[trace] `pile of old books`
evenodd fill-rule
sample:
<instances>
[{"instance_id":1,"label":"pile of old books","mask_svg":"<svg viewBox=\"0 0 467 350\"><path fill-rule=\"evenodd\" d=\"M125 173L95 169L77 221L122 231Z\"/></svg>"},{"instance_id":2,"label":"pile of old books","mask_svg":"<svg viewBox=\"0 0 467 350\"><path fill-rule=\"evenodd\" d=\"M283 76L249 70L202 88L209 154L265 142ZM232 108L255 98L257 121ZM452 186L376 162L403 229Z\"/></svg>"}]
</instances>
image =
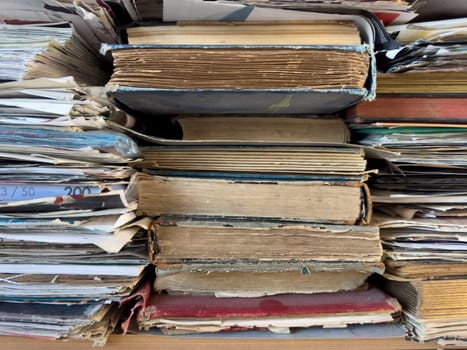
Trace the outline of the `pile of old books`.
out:
<instances>
[{"instance_id":1,"label":"pile of old books","mask_svg":"<svg viewBox=\"0 0 467 350\"><path fill-rule=\"evenodd\" d=\"M372 226L360 225L368 222L371 212L365 184L365 161L361 150L346 143L293 145L294 141L283 138L281 144L264 145L264 141L246 146L241 142L229 144L211 144L207 141L197 145L159 146L143 147L145 174L138 177L139 209L142 214L159 218L153 223L151 246L156 272L154 290L159 294L143 298L145 302L139 321L140 328L158 327L169 333L214 331L256 328L266 328L280 333L298 327L321 326L343 326L350 324L390 322L399 310L397 302L375 289L366 290L366 278L373 272L382 272L379 231ZM285 120L313 123L321 117L289 116ZM166 304L168 309L162 313L147 314L146 309L164 309ZM249 116L235 117L241 130L243 120L248 124ZM374 300L378 306L369 307L364 300ZM281 307L264 310L264 305L281 305ZM213 308L202 319L206 307ZM364 308L356 312L355 302ZM324 303L327 307L313 308ZM262 117L266 121L275 117ZM285 304L292 307L284 311ZM188 311L186 304L193 305Z\"/></svg>"},{"instance_id":2,"label":"pile of old books","mask_svg":"<svg viewBox=\"0 0 467 350\"><path fill-rule=\"evenodd\" d=\"M368 286L365 281L370 274L383 271L382 252L378 229L367 224L371 218L371 205L365 181L368 177L363 147L348 144L349 132L343 121L333 114L343 106L364 98L372 59L365 50L360 50L360 36L352 22L284 23L255 22L251 24L192 24L129 30L129 42L137 40L137 45L111 47L116 69L108 85L111 92L122 103L146 113L153 111L151 122L156 125L169 102L171 111L190 111L171 119L180 137L174 138L145 136L158 145L142 147L143 160L133 164L144 172L137 179L140 214L156 218L152 226L150 243L156 275L155 283L143 286L137 295L140 309L138 324L143 329L156 327L169 334L261 329L282 333L313 326L344 327L348 325L392 322L400 310L398 302L380 290ZM326 45L325 36L318 36L321 42L312 42L308 30L322 32L322 26L332 33L348 32L348 36L339 34L333 39L348 40L344 46ZM334 69L336 60L354 67L345 74ZM263 105L277 93L282 105ZM302 91L308 98L306 105L295 100ZM297 107L305 107L314 113L296 115ZM239 113L253 109L257 114ZM333 104L327 103L329 97L335 99ZM333 113L316 114L330 109Z\"/></svg>"},{"instance_id":3,"label":"pile of old books","mask_svg":"<svg viewBox=\"0 0 467 350\"><path fill-rule=\"evenodd\" d=\"M466 185L467 125L465 77L466 71L464 62L467 58L465 47L465 19L423 23L405 28L397 27L401 40L409 43L397 53L384 53L394 58L389 63L388 71L400 71L405 73L386 73L379 82L382 92L374 102L361 104L348 114L348 119L360 144L381 147L393 152L372 185L372 197L377 213L374 222L380 227L387 269L387 290L399 299L403 306L410 337L419 341L437 340L443 344L466 345L467 307L467 256ZM438 76L460 82L449 85L437 80ZM412 88L412 95L406 95Z\"/></svg>"},{"instance_id":4,"label":"pile of old books","mask_svg":"<svg viewBox=\"0 0 467 350\"><path fill-rule=\"evenodd\" d=\"M413 18L418 1L382 1L170 0L152 7L147 0L19 0L0 4L0 115L0 334L67 339L89 339L102 346L123 317L125 331L137 310L136 326L144 330L155 328L166 334L209 333L267 330L283 334L314 327L337 328L363 324L372 325L393 322L403 312L410 338L419 341L437 340L441 344L464 346L467 342L466 195L466 37L465 18L388 27L394 38L388 36L379 22L398 24ZM133 120L109 103L106 93L128 111L151 118L152 135L123 127L116 121L131 120L140 128L142 119ZM128 29L128 45L121 44L117 26L147 18L179 23ZM350 144L349 129L335 113L361 102L346 114L358 145ZM368 276L385 272L384 292L368 283ZM373 180L371 197L366 182L378 166L381 173ZM380 95L375 102L362 102L374 99L377 62ZM140 148L128 134L145 140ZM377 162L368 166L367 154Z\"/></svg>"}]
</instances>

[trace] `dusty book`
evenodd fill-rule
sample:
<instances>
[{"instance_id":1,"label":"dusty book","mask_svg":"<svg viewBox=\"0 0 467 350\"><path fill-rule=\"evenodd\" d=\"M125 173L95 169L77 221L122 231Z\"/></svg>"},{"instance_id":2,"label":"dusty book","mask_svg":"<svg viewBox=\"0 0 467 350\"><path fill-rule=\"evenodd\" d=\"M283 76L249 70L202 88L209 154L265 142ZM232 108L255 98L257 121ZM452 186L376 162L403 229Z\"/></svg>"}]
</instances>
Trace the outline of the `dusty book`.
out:
<instances>
[{"instance_id":1,"label":"dusty book","mask_svg":"<svg viewBox=\"0 0 467 350\"><path fill-rule=\"evenodd\" d=\"M142 175L137 179L139 197L138 208L139 212L153 216L158 216L164 214L175 215L209 217L266 218L284 220L297 220L333 223L338 224L353 224L359 222L367 222L371 216L371 205L365 183L358 182L294 181L267 179L260 179L248 178L243 179L180 177L169 177Z\"/></svg>"},{"instance_id":2,"label":"dusty book","mask_svg":"<svg viewBox=\"0 0 467 350\"><path fill-rule=\"evenodd\" d=\"M292 329L316 326L325 327L345 327L350 324L361 323L391 323L400 311L400 306L396 299L375 288L358 291L335 293L305 294L287 294L250 298L218 298L211 296L192 296L157 294L151 293L150 283L142 286L135 296L141 297L136 305L138 326L142 329L157 327L170 334L206 332L216 332L240 329L268 329L278 333L288 332Z\"/></svg>"},{"instance_id":3,"label":"dusty book","mask_svg":"<svg viewBox=\"0 0 467 350\"><path fill-rule=\"evenodd\" d=\"M123 105L151 114L242 114L246 113L275 114L333 113L366 98L372 98L374 87L374 63L371 44L362 43L359 29L352 20L321 20L292 22L280 18L274 21L244 22L183 22L179 24L137 28L129 30L129 45L104 45L101 51L105 53L110 51L114 59L114 72L106 88Z\"/></svg>"},{"instance_id":4,"label":"dusty book","mask_svg":"<svg viewBox=\"0 0 467 350\"><path fill-rule=\"evenodd\" d=\"M159 218L153 226L150 245L156 270L155 290L179 293L207 294L239 296L252 296L288 293L306 293L329 292L355 289L363 285L367 277L374 272L382 273L384 267L381 261L382 251L377 228L372 226L336 225L320 225L304 223L286 223L251 220L234 221L218 220L205 221L194 218L184 221L174 221L169 218Z\"/></svg>"}]
</instances>

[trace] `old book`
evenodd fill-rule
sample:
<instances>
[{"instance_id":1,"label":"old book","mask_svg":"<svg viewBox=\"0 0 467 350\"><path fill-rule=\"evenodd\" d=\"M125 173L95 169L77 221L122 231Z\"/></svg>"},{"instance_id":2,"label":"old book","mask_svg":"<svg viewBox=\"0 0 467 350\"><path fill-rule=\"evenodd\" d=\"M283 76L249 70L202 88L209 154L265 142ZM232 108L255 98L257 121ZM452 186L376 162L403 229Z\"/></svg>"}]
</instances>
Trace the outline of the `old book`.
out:
<instances>
[{"instance_id":1,"label":"old book","mask_svg":"<svg viewBox=\"0 0 467 350\"><path fill-rule=\"evenodd\" d=\"M142 149L144 160L134 163L135 167L163 170L221 172L259 173L266 174L296 174L324 176L359 176L366 177L366 161L362 148L344 145L287 146L271 145L244 146L240 145L197 145L187 146L149 146Z\"/></svg>"},{"instance_id":2,"label":"old book","mask_svg":"<svg viewBox=\"0 0 467 350\"><path fill-rule=\"evenodd\" d=\"M383 323L392 322L400 310L400 306L396 299L390 297L380 290L373 288L367 290L336 293L304 294L285 294L274 296L267 296L252 298L218 298L211 296L183 296L160 294L150 294L150 286L145 285L136 295L143 297L139 304L141 308L137 320L140 328L145 329L156 327L168 333L178 333L215 332L239 329L268 329L278 333L290 332L289 328L305 328L314 326L331 327L344 327L351 324L360 323Z\"/></svg>"},{"instance_id":3,"label":"old book","mask_svg":"<svg viewBox=\"0 0 467 350\"><path fill-rule=\"evenodd\" d=\"M417 94L421 95L434 94L461 94L467 92L467 72L463 71L441 72L431 72L428 74L425 72L412 71L404 73L379 73L377 77L378 84L377 89L377 94Z\"/></svg>"},{"instance_id":4,"label":"old book","mask_svg":"<svg viewBox=\"0 0 467 350\"><path fill-rule=\"evenodd\" d=\"M178 263L189 262L202 262L211 260L222 261L241 261L282 262L286 261L319 262L354 262L377 263L381 261L382 252L378 228L371 226L357 226L321 225L302 223L273 222L261 221L228 221L224 220L214 221L193 220L181 221L161 218L153 225L154 237L153 243L157 252L155 259L156 264Z\"/></svg>"},{"instance_id":5,"label":"old book","mask_svg":"<svg viewBox=\"0 0 467 350\"><path fill-rule=\"evenodd\" d=\"M183 136L183 140L228 141L249 141L284 143L301 143L316 142L345 143L350 141L350 133L342 118L334 116L280 116L262 117L257 115L243 116L221 116L180 116L176 118L176 122L181 126Z\"/></svg>"},{"instance_id":6,"label":"old book","mask_svg":"<svg viewBox=\"0 0 467 350\"><path fill-rule=\"evenodd\" d=\"M364 285L367 278L371 273L367 271L357 271L353 270L343 271L318 271L307 274L297 270L267 271L238 271L233 264L230 270L212 271L208 269L201 269L197 266L193 266L192 270L184 271L176 267L164 270L160 269L156 270L157 277L153 288L158 292L164 291L174 294L213 295L220 297L256 297L266 295L275 295L288 293L297 294L308 294L354 290Z\"/></svg>"},{"instance_id":7,"label":"old book","mask_svg":"<svg viewBox=\"0 0 467 350\"><path fill-rule=\"evenodd\" d=\"M350 123L356 124L375 123L389 126L391 122L406 125L410 123L452 124L452 126L459 124L465 124L467 120L464 112L467 108L467 100L461 96L419 96L415 95L407 96L403 96L394 94L379 95L377 99L370 101L365 101L354 106L345 111L345 120Z\"/></svg>"},{"instance_id":8,"label":"old book","mask_svg":"<svg viewBox=\"0 0 467 350\"><path fill-rule=\"evenodd\" d=\"M252 89L261 90L277 88L282 89L337 89L342 88L363 89L369 67L369 55L362 50L346 50L330 48L320 49L300 49L284 47L266 49L248 48L218 48L208 49L191 45L189 48L177 46L167 47L148 46L144 47L131 46L112 49L114 61L114 72L107 86L110 90L121 87L168 89L232 89L241 90ZM130 64L136 60L137 64Z\"/></svg>"},{"instance_id":9,"label":"old book","mask_svg":"<svg viewBox=\"0 0 467 350\"><path fill-rule=\"evenodd\" d=\"M249 113L278 114L333 113L365 98L372 98L374 85L373 76L372 54L369 46L362 44L359 30L353 21L326 21L305 22L276 21L248 22L194 22L145 28L136 28L129 31L130 44L103 46L102 52L110 51L114 59L114 72L107 86L113 96L128 107L150 114L241 114Z\"/></svg>"},{"instance_id":10,"label":"old book","mask_svg":"<svg viewBox=\"0 0 467 350\"><path fill-rule=\"evenodd\" d=\"M246 179L179 177L166 177L145 175L138 178L139 203L138 208L140 212L148 215L157 216L164 214L175 215L211 217L258 217L283 220L296 220L322 222L341 224L353 224L359 222L368 222L371 212L365 184L357 182L289 181L284 180L244 178Z\"/></svg>"},{"instance_id":11,"label":"old book","mask_svg":"<svg viewBox=\"0 0 467 350\"><path fill-rule=\"evenodd\" d=\"M351 21L335 21L328 20L324 21L295 22L287 21L253 22L179 22L175 25L151 26L142 26L127 29L129 44L187 45L255 45L259 44L264 45L359 45L361 40L356 27Z\"/></svg>"},{"instance_id":12,"label":"old book","mask_svg":"<svg viewBox=\"0 0 467 350\"><path fill-rule=\"evenodd\" d=\"M467 279L449 279L431 280L413 281L409 282L387 281L385 284L386 290L396 297L401 303L406 311L420 319L434 319L441 318L446 320L463 318L467 318Z\"/></svg>"},{"instance_id":13,"label":"old book","mask_svg":"<svg viewBox=\"0 0 467 350\"><path fill-rule=\"evenodd\" d=\"M465 345L467 338L467 279L463 278L457 279L424 280L420 281L402 282L385 280L385 289L392 295L398 298L403 307L404 314L408 330L409 337L415 340L423 342L424 341L436 340L441 344Z\"/></svg>"},{"instance_id":14,"label":"old book","mask_svg":"<svg viewBox=\"0 0 467 350\"><path fill-rule=\"evenodd\" d=\"M441 277L459 277L467 275L467 264L462 262L433 260L426 259L420 260L407 260L385 259L386 273L403 279L427 279Z\"/></svg>"},{"instance_id":15,"label":"old book","mask_svg":"<svg viewBox=\"0 0 467 350\"><path fill-rule=\"evenodd\" d=\"M182 293L248 296L269 295L287 293L311 293L350 290L360 287L371 273L376 272L382 273L384 267L381 262L382 251L377 228L369 226L347 226L280 223L259 221L205 221L193 219L186 221L176 221L160 218L153 228L151 247L154 254L153 260L156 266L155 290Z\"/></svg>"}]
</instances>

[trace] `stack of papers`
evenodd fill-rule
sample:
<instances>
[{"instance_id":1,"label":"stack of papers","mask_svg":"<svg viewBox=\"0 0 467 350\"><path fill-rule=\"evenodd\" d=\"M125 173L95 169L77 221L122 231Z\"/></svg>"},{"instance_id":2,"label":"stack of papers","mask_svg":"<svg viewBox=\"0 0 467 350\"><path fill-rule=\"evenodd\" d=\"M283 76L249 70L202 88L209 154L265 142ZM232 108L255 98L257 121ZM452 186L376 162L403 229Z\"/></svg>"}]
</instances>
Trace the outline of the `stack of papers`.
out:
<instances>
[{"instance_id":1,"label":"stack of papers","mask_svg":"<svg viewBox=\"0 0 467 350\"><path fill-rule=\"evenodd\" d=\"M378 93L404 93L411 94L418 93L427 94L431 93L460 94L465 93L467 50L466 40L467 34L466 25L467 17L461 18L412 23L404 25L388 26L387 30L401 43L401 47L377 52L377 59L378 67L381 72L378 76ZM387 74L396 72L401 73L406 72L406 74ZM460 8L461 13L466 10Z\"/></svg>"},{"instance_id":2,"label":"stack of papers","mask_svg":"<svg viewBox=\"0 0 467 350\"><path fill-rule=\"evenodd\" d=\"M93 339L102 344L115 325L119 310L113 303L130 294L141 278L147 262L147 245L146 236L142 229L147 229L148 223L137 218L134 212L137 198L134 187L128 185L134 170L127 165L129 161L139 159L138 147L129 137L105 127L111 112L110 106L96 95L80 90L71 78L15 82L0 85L0 160L2 164L0 173L0 237L2 244L0 251L0 313L5 313L7 322L0 325L0 333L60 338L81 337ZM34 324L32 319L42 319Z\"/></svg>"},{"instance_id":3,"label":"stack of papers","mask_svg":"<svg viewBox=\"0 0 467 350\"><path fill-rule=\"evenodd\" d=\"M465 28L466 18L416 23L388 28L403 46L399 49L379 52L378 63L385 72L378 81L379 92L389 93L375 105L368 104L369 112L357 111L352 120L355 139L361 144L391 151L372 184L372 196L375 212L373 223L380 227L386 266L387 288L402 304L409 336L413 339L422 342L436 339L441 344L465 345L467 319L464 311L465 289L467 270L467 210L466 181L467 127L463 120L466 116L465 109L455 105L464 99L467 52L465 42L467 35Z\"/></svg>"},{"instance_id":4,"label":"stack of papers","mask_svg":"<svg viewBox=\"0 0 467 350\"><path fill-rule=\"evenodd\" d=\"M386 269L385 276L391 281L387 283L390 293L397 296L402 304L410 337L418 341L428 341L437 339L440 344L450 344L465 345L466 315L455 314L455 310L463 309L461 301L465 300L465 286L467 271L467 220L466 171L465 154L467 149L465 139L467 134L464 125L440 125L434 117L431 125L419 126L400 124L396 127L382 126L364 126L354 129L363 144L386 148L395 153L386 159L388 165L373 183L372 196L375 212L373 223L379 226L384 250ZM437 314L428 316L423 310L438 310ZM426 288L426 293L419 290L418 286ZM459 117L466 116L461 111Z\"/></svg>"},{"instance_id":5,"label":"stack of papers","mask_svg":"<svg viewBox=\"0 0 467 350\"><path fill-rule=\"evenodd\" d=\"M108 42L116 43L120 40L116 26L119 22L116 12L106 2L95 0L83 0L79 1L59 0L40 0L36 1L24 0L17 0L11 3L4 3L0 4L0 18L7 24L57 23L64 22L70 23L75 30L78 38L80 38L81 44L90 49L90 53L95 53L103 42L110 43ZM108 3L114 3L118 1L107 0ZM117 5L115 10L119 10L122 7Z\"/></svg>"},{"instance_id":6,"label":"stack of papers","mask_svg":"<svg viewBox=\"0 0 467 350\"><path fill-rule=\"evenodd\" d=\"M373 182L372 198L377 214L374 218L376 224L380 226L385 252L390 268L398 277L407 278L417 277L424 278L430 273L431 278L444 276L454 271L459 277L459 268L452 269L452 263L466 264L467 238L466 233L467 199L465 188L466 163L463 156L466 151L466 129L461 125L446 125L438 124L422 126L405 126L402 122L398 127L370 126L356 126L355 132L360 138L362 144L386 148L395 153L386 159L390 164ZM401 261L405 261L411 266L405 275ZM415 261L420 263L419 271L415 272ZM441 269L439 264L445 264L449 270ZM429 263L438 266L430 271Z\"/></svg>"},{"instance_id":7,"label":"stack of papers","mask_svg":"<svg viewBox=\"0 0 467 350\"><path fill-rule=\"evenodd\" d=\"M381 52L379 58L379 63L386 61L388 65L385 70L387 72L402 72L411 70L424 71L464 71L465 63L467 59L467 46L465 42L467 35L466 27L467 17L447 20L415 23L396 26L390 26L386 29L395 36L400 43L404 45L401 49L386 51L388 52Z\"/></svg>"},{"instance_id":8,"label":"stack of papers","mask_svg":"<svg viewBox=\"0 0 467 350\"><path fill-rule=\"evenodd\" d=\"M98 303L76 304L26 303L8 303L0 302L0 316L2 319L2 334L41 337L54 339L59 334L68 334L78 337L84 336L87 337L93 333L106 338L109 334L110 325L114 326L117 320L116 315L117 308L113 305L104 304ZM55 320L61 320L58 324Z\"/></svg>"},{"instance_id":9,"label":"stack of papers","mask_svg":"<svg viewBox=\"0 0 467 350\"><path fill-rule=\"evenodd\" d=\"M118 43L119 39L111 9L103 3L93 0L74 2L59 0L44 0L33 2L21 0L13 2L0 4L0 50L1 54L0 65L0 80L12 80L29 79L43 77L60 77L73 75L78 82L93 85L102 85L107 81L109 74L109 65L105 58L97 53L101 43Z\"/></svg>"},{"instance_id":10,"label":"stack of papers","mask_svg":"<svg viewBox=\"0 0 467 350\"><path fill-rule=\"evenodd\" d=\"M82 42L78 35L71 25L67 23L55 23L51 24L1 24L0 46L2 51L2 58L0 66L0 80L6 81L46 77L60 77L74 75L78 82L93 84L99 84L105 81L107 77L103 64Z\"/></svg>"},{"instance_id":11,"label":"stack of papers","mask_svg":"<svg viewBox=\"0 0 467 350\"><path fill-rule=\"evenodd\" d=\"M211 17L211 20L236 20L259 16L269 16L273 15L272 9L291 13L291 10L304 10L302 19L308 15L305 13L315 12L323 15L323 12L330 12L355 13L362 10L370 11L376 15L385 25L406 23L416 17L417 13L412 10L407 1L393 0L374 0L366 1L344 0L274 0L174 0L163 2L163 16L164 20L169 20L173 15L177 16L176 8L179 7L179 14L189 13L189 10L194 16L203 13L207 16ZM181 10L184 6L188 11Z\"/></svg>"}]
</instances>

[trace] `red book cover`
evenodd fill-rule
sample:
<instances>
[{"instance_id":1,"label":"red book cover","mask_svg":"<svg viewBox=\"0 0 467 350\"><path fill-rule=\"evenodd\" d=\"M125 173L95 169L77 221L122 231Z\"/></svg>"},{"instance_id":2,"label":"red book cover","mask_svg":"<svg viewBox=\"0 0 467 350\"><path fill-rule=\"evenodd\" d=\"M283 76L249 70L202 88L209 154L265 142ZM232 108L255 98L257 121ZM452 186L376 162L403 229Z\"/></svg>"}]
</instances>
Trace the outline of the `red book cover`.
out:
<instances>
[{"instance_id":1,"label":"red book cover","mask_svg":"<svg viewBox=\"0 0 467 350\"><path fill-rule=\"evenodd\" d=\"M348 122L355 123L388 122L413 122L436 123L467 123L467 99L464 97L443 97L427 96L423 97L378 95L376 99L370 102L366 101L359 104L349 109L344 113L344 117Z\"/></svg>"},{"instance_id":2,"label":"red book cover","mask_svg":"<svg viewBox=\"0 0 467 350\"><path fill-rule=\"evenodd\" d=\"M210 332L244 329L255 329L275 327L284 328L320 326L339 327L354 323L370 323L389 322L399 315L401 307L396 299L375 288L364 290L335 293L305 294L288 294L250 298L217 298L213 296L200 296L155 294L152 290L152 281L148 281L135 293L121 303L135 303L127 320L122 323L123 332L127 331L132 319L136 318L139 327L145 329L153 327L159 327L167 331Z\"/></svg>"},{"instance_id":3,"label":"red book cover","mask_svg":"<svg viewBox=\"0 0 467 350\"><path fill-rule=\"evenodd\" d=\"M319 315L334 315L342 313L363 313L380 311L385 312L397 312L398 308L393 299L380 290L373 288L368 290L334 293L308 294L288 294L249 298L217 298L213 296L197 296L154 294L149 301L152 311L150 315L145 314L151 318L160 318L164 317L177 318L231 318L240 317L245 318L249 317L256 318L265 317Z\"/></svg>"},{"instance_id":4,"label":"red book cover","mask_svg":"<svg viewBox=\"0 0 467 350\"><path fill-rule=\"evenodd\" d=\"M126 330L133 315L143 319L162 318L233 318L237 317L250 318L293 316L328 315L335 315L353 313L366 313L379 312L392 314L401 311L398 301L377 288L346 292L310 294L288 294L249 298L218 298L214 296L201 296L154 294L151 281L147 281L131 296L123 300L122 303L137 302L132 310L130 317L122 327Z\"/></svg>"}]
</instances>

